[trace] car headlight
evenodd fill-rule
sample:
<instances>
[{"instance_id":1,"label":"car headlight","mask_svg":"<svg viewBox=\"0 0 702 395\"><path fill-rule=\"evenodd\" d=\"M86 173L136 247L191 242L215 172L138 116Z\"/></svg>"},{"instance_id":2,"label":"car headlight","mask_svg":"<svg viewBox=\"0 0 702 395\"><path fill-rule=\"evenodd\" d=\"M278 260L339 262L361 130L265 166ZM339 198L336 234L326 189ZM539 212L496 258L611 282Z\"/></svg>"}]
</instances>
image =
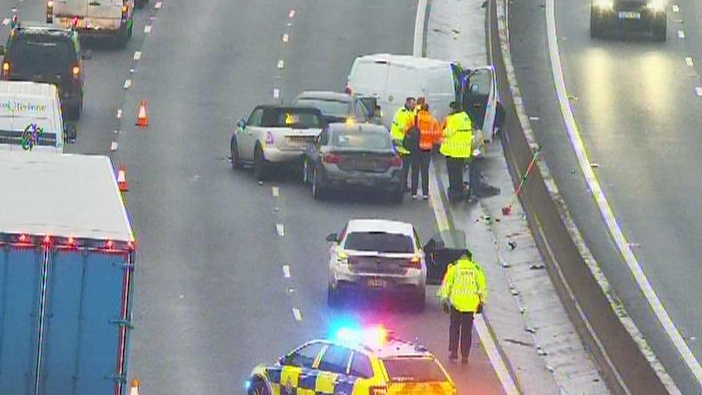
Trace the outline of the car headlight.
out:
<instances>
[{"instance_id":1,"label":"car headlight","mask_svg":"<svg viewBox=\"0 0 702 395\"><path fill-rule=\"evenodd\" d=\"M666 6L666 1L664 0L652 0L647 4L647 8L655 12L662 12L665 10Z\"/></svg>"},{"instance_id":2,"label":"car headlight","mask_svg":"<svg viewBox=\"0 0 702 395\"><path fill-rule=\"evenodd\" d=\"M603 10L612 10L614 7L614 0L595 0L594 3L595 7L596 7Z\"/></svg>"}]
</instances>

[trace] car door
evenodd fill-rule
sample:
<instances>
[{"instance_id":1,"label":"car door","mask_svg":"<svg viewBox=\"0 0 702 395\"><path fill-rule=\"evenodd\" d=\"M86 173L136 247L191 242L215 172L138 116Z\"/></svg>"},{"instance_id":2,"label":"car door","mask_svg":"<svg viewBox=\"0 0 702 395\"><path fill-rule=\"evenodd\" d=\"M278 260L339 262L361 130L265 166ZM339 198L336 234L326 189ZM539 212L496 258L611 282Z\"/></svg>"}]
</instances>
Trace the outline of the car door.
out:
<instances>
[{"instance_id":1,"label":"car door","mask_svg":"<svg viewBox=\"0 0 702 395\"><path fill-rule=\"evenodd\" d=\"M497 91L495 70L490 66L474 69L465 79L462 88L462 106L470 115L476 127L482 131L484 140L491 140L494 132L497 109Z\"/></svg>"},{"instance_id":2,"label":"car door","mask_svg":"<svg viewBox=\"0 0 702 395\"><path fill-rule=\"evenodd\" d=\"M314 168L317 164L321 163L320 156L320 151L328 142L329 131L329 127L327 125L322 131L315 139L314 144L307 148L305 153L304 164L303 162L304 167L303 171L307 172L305 180L311 180L312 172Z\"/></svg>"},{"instance_id":3,"label":"car door","mask_svg":"<svg viewBox=\"0 0 702 395\"><path fill-rule=\"evenodd\" d=\"M363 353L354 350L349 368L348 375L338 380L335 389L335 394L342 395L351 395L355 393L359 393L361 394L368 393L370 385L372 385L369 379L373 378L375 374L371 360L368 356Z\"/></svg>"},{"instance_id":4,"label":"car door","mask_svg":"<svg viewBox=\"0 0 702 395\"><path fill-rule=\"evenodd\" d=\"M341 395L335 390L337 385L341 385L347 381L347 374L352 352L349 348L331 344L327 347L319 361L315 392L319 393ZM351 395L349 392L347 395Z\"/></svg>"},{"instance_id":5,"label":"car door","mask_svg":"<svg viewBox=\"0 0 702 395\"><path fill-rule=\"evenodd\" d=\"M93 21L118 20L122 19L122 9L124 0L87 0L87 13L86 18ZM100 27L106 27L105 25Z\"/></svg>"},{"instance_id":6,"label":"car door","mask_svg":"<svg viewBox=\"0 0 702 395\"><path fill-rule=\"evenodd\" d=\"M260 127L264 109L257 106L252 112L247 121L245 122L244 127L237 125L236 132L239 154L241 158L248 161L253 160L253 155L255 143L255 135Z\"/></svg>"},{"instance_id":7,"label":"car door","mask_svg":"<svg viewBox=\"0 0 702 395\"><path fill-rule=\"evenodd\" d=\"M272 383L280 385L280 395L292 395L300 393L299 389L309 385L310 380L308 376L316 377L316 371L315 367L319 359L320 355L327 347L326 343L322 342L311 342L301 347L287 355L280 367L280 371L276 372L277 367L271 368L268 373ZM312 388L314 389L314 383Z\"/></svg>"}]
</instances>

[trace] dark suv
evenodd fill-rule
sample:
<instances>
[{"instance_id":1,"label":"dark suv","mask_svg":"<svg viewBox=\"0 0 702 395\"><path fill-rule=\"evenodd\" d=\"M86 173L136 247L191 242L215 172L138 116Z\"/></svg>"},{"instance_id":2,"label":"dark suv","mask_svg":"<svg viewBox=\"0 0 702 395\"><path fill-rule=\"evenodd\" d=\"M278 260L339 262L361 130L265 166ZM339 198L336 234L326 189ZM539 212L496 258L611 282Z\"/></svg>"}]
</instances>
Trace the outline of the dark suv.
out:
<instances>
[{"instance_id":1,"label":"dark suv","mask_svg":"<svg viewBox=\"0 0 702 395\"><path fill-rule=\"evenodd\" d=\"M658 41L666 41L667 19L666 12L667 4L667 0L591 0L590 35L594 38L601 37L606 33L618 28L634 30L646 31L650 32L654 39Z\"/></svg>"},{"instance_id":2,"label":"dark suv","mask_svg":"<svg viewBox=\"0 0 702 395\"><path fill-rule=\"evenodd\" d=\"M62 110L69 118L74 120L79 119L82 111L83 104L84 70L77 31L57 28L48 25L16 26L11 32L6 47L0 46L0 55L4 55L1 72L1 77L5 80L30 81L55 84L58 88L61 101Z\"/></svg>"}]
</instances>

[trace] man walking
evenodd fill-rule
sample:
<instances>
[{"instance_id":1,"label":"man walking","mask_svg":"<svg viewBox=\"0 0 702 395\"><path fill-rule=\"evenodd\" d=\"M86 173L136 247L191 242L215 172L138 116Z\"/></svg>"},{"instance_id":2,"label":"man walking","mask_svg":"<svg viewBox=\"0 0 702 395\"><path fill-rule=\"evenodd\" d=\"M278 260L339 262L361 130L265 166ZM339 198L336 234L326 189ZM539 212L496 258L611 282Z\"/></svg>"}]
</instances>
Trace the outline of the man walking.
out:
<instances>
[{"instance_id":1,"label":"man walking","mask_svg":"<svg viewBox=\"0 0 702 395\"><path fill-rule=\"evenodd\" d=\"M444 138L439 151L446 157L446 162L449 181L448 196L450 200L460 200L466 197L464 189L463 175L466 161L472 157L473 135L472 122L469 115L461 109L459 104L452 102L451 105L452 112L446 118L443 133Z\"/></svg>"},{"instance_id":2,"label":"man walking","mask_svg":"<svg viewBox=\"0 0 702 395\"><path fill-rule=\"evenodd\" d=\"M462 363L467 363L470 352L472 337L473 318L475 313L481 313L483 306L487 299L487 282L485 274L480 266L473 260L471 252L467 250L454 264L449 265L440 290L439 296L450 316L449 343L450 360L456 361L458 357L459 341L462 359Z\"/></svg>"},{"instance_id":3,"label":"man walking","mask_svg":"<svg viewBox=\"0 0 702 395\"><path fill-rule=\"evenodd\" d=\"M441 142L442 134L438 121L431 113L429 104L425 102L422 106L418 108L416 125L419 133L418 140L417 152L413 154L411 185L412 198L417 198L419 178L421 173L423 200L429 199L429 170L433 148Z\"/></svg>"},{"instance_id":4,"label":"man walking","mask_svg":"<svg viewBox=\"0 0 702 395\"><path fill-rule=\"evenodd\" d=\"M408 130L415 125L415 113L416 101L414 97L407 97L404 106L402 107L395 113L391 127L391 136L398 152L403 161L403 187L407 190L407 180L410 168L410 152L404 146L405 137Z\"/></svg>"}]
</instances>

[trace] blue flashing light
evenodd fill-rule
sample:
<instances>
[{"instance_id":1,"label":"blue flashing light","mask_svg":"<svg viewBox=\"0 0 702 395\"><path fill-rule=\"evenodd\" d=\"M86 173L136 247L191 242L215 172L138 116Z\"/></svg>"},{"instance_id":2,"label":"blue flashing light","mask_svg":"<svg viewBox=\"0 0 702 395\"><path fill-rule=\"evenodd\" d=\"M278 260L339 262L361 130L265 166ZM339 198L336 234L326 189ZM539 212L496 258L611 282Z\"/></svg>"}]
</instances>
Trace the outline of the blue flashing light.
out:
<instances>
[{"instance_id":1,"label":"blue flashing light","mask_svg":"<svg viewBox=\"0 0 702 395\"><path fill-rule=\"evenodd\" d=\"M245 385L245 389L248 391L249 390L251 386L251 382L250 380L246 380Z\"/></svg>"},{"instance_id":2,"label":"blue flashing light","mask_svg":"<svg viewBox=\"0 0 702 395\"><path fill-rule=\"evenodd\" d=\"M362 340L361 333L357 330L347 327L343 327L338 329L334 335L334 340L338 342L345 343L358 343Z\"/></svg>"}]
</instances>

